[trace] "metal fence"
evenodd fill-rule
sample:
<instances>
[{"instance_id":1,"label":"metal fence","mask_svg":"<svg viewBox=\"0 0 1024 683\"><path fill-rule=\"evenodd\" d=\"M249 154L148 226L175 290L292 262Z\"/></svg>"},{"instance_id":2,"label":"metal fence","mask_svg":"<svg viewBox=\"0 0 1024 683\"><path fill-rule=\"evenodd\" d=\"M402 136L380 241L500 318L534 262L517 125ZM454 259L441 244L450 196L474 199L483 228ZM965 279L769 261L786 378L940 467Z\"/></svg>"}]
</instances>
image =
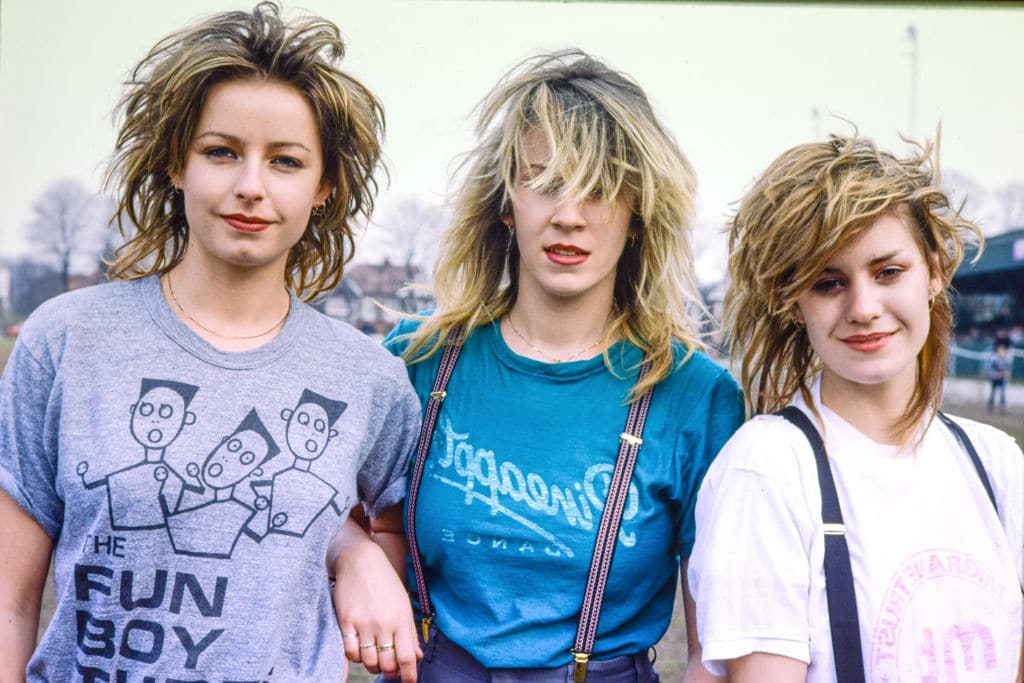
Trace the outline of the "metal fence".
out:
<instances>
[{"instance_id":1,"label":"metal fence","mask_svg":"<svg viewBox=\"0 0 1024 683\"><path fill-rule=\"evenodd\" d=\"M974 344L967 342L960 342L951 345L948 366L948 375L952 377L981 378L987 378L986 366L988 361L994 353L992 342L981 342ZM1024 379L1024 348L1015 347L1011 346L1008 350L1008 357L1012 358L1012 367L1011 378Z\"/></svg>"}]
</instances>

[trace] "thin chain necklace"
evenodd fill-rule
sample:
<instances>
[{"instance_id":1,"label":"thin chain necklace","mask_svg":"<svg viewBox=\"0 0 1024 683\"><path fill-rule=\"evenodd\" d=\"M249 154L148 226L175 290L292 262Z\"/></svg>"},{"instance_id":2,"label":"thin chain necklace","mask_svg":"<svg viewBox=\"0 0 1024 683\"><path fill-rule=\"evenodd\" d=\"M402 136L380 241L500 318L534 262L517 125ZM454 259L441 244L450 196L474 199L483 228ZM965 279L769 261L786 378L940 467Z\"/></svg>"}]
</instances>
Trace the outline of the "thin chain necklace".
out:
<instances>
[{"instance_id":1,"label":"thin chain necklace","mask_svg":"<svg viewBox=\"0 0 1024 683\"><path fill-rule=\"evenodd\" d=\"M603 337L584 348L564 358L558 358L553 356L535 345L518 330L512 321L510 311L506 316L510 326L515 335L536 352L555 363L563 363L568 362L598 347L603 342Z\"/></svg>"},{"instance_id":2,"label":"thin chain necklace","mask_svg":"<svg viewBox=\"0 0 1024 683\"><path fill-rule=\"evenodd\" d=\"M267 335L274 331L286 321L290 312L291 300L289 296L288 308L282 318L276 322L273 326L258 334L238 336L232 335L227 335L216 331L204 325L194 318L186 311L177 297L168 272L164 278L167 284L169 292L174 302L183 315L190 321L201 329L222 339L237 340L246 340L259 338Z\"/></svg>"}]
</instances>

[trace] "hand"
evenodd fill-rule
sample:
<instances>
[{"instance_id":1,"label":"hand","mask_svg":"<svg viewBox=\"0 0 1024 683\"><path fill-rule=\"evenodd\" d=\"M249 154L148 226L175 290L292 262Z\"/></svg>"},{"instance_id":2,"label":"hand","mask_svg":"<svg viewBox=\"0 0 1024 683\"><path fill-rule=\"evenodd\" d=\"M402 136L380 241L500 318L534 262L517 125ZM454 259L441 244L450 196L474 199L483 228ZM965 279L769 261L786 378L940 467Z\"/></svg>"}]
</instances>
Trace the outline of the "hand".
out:
<instances>
[{"instance_id":1,"label":"hand","mask_svg":"<svg viewBox=\"0 0 1024 683\"><path fill-rule=\"evenodd\" d=\"M372 674L382 673L389 678L400 678L405 683L415 683L417 676L416 661L423 656L419 646L410 600L404 585L383 550L367 536L365 531L354 522L348 522L332 544L336 550L332 564L336 579L333 596L336 614L342 634L346 655L352 662L361 663Z\"/></svg>"},{"instance_id":2,"label":"hand","mask_svg":"<svg viewBox=\"0 0 1024 683\"><path fill-rule=\"evenodd\" d=\"M683 679L684 683L725 683L728 679L725 677L716 676L706 669L701 662L699 654L696 656L689 656Z\"/></svg>"}]
</instances>

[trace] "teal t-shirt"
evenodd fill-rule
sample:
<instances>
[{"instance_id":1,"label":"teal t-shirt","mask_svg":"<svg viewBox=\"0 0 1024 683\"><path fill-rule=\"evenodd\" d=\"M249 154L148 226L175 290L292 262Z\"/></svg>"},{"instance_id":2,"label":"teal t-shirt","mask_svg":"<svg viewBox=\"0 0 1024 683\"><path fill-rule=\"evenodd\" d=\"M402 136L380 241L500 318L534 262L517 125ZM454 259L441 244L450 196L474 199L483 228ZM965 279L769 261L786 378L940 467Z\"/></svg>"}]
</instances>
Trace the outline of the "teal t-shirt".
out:
<instances>
[{"instance_id":1,"label":"teal t-shirt","mask_svg":"<svg viewBox=\"0 0 1024 683\"><path fill-rule=\"evenodd\" d=\"M618 377L610 373L602 357L559 364L542 363L516 354L506 344L496 323L477 329L465 343L440 412L422 482L417 511L417 537L439 629L488 667L555 667L569 662L593 546L628 411L625 394L633 387L642 352L622 341L610 350ZM694 506L699 484L711 460L744 419L741 391L728 373L700 352L693 355L655 388L605 594L593 658L604 659L646 650L660 639L670 623L680 558L688 556L694 543ZM424 404L433 385L441 353L407 368L415 389ZM384 342L397 355L407 346L401 336L415 329L416 321L405 321Z\"/></svg>"}]
</instances>

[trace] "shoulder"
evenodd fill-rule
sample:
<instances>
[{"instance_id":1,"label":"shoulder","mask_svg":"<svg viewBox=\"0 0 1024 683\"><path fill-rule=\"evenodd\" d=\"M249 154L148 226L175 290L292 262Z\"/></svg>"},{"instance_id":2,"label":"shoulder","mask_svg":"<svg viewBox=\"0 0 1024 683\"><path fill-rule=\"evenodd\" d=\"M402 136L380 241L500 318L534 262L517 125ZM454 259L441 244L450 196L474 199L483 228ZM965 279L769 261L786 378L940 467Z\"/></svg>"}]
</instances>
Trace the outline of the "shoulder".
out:
<instances>
[{"instance_id":1,"label":"shoulder","mask_svg":"<svg viewBox=\"0 0 1024 683\"><path fill-rule=\"evenodd\" d=\"M34 332L67 326L81 319L89 319L102 309L118 308L137 304L139 281L114 281L78 289L60 294L42 303L27 319L22 331Z\"/></svg>"},{"instance_id":2,"label":"shoulder","mask_svg":"<svg viewBox=\"0 0 1024 683\"><path fill-rule=\"evenodd\" d=\"M971 441L990 476L995 479L1015 481L1024 478L1024 456L1020 447L1012 436L993 426L958 416L947 415L962 428ZM934 425L946 429L937 419Z\"/></svg>"},{"instance_id":3,"label":"shoulder","mask_svg":"<svg viewBox=\"0 0 1024 683\"><path fill-rule=\"evenodd\" d=\"M397 356L402 355L409 344L411 336L415 334L423 323L426 318L430 315L431 311L419 314L414 318L402 318L387 335L382 343L385 348L393 354Z\"/></svg>"},{"instance_id":4,"label":"shoulder","mask_svg":"<svg viewBox=\"0 0 1024 683\"><path fill-rule=\"evenodd\" d=\"M1021 450L1014 438L1005 432L993 426L981 422L947 413L947 416L964 429L976 448L995 451L1002 453L1009 453L1020 454ZM941 424L937 420L935 424Z\"/></svg>"},{"instance_id":5,"label":"shoulder","mask_svg":"<svg viewBox=\"0 0 1024 683\"><path fill-rule=\"evenodd\" d=\"M84 331L99 327L115 328L125 313L136 309L140 304L139 281L114 281L66 292L47 300L31 313L19 332L18 342L35 353L42 353L62 347L70 330Z\"/></svg>"},{"instance_id":6,"label":"shoulder","mask_svg":"<svg viewBox=\"0 0 1024 683\"><path fill-rule=\"evenodd\" d=\"M693 402L728 403L742 406L742 395L738 384L725 367L709 357L703 351L695 350L688 354L685 346L677 342L673 346L674 368L655 388L655 392L659 394L671 393L688 403Z\"/></svg>"},{"instance_id":7,"label":"shoulder","mask_svg":"<svg viewBox=\"0 0 1024 683\"><path fill-rule=\"evenodd\" d=\"M698 350L688 351L687 347L680 342L674 342L672 347L674 366L669 378L673 381L689 384L713 384L722 383L732 386L738 386L726 367L708 356L705 352Z\"/></svg>"},{"instance_id":8,"label":"shoulder","mask_svg":"<svg viewBox=\"0 0 1024 683\"><path fill-rule=\"evenodd\" d=\"M743 424L726 443L713 463L709 475L722 476L730 470L740 470L757 474L773 479L791 480L799 477L806 468L814 465L813 454L809 443L800 429L779 415L758 415Z\"/></svg>"},{"instance_id":9,"label":"shoulder","mask_svg":"<svg viewBox=\"0 0 1024 683\"><path fill-rule=\"evenodd\" d=\"M333 358L338 363L349 369L356 369L360 374L403 387L407 386L408 382L403 363L379 343L347 323L325 315L307 306L307 321L308 329L305 334L307 343L312 345L311 352L323 359Z\"/></svg>"}]
</instances>

